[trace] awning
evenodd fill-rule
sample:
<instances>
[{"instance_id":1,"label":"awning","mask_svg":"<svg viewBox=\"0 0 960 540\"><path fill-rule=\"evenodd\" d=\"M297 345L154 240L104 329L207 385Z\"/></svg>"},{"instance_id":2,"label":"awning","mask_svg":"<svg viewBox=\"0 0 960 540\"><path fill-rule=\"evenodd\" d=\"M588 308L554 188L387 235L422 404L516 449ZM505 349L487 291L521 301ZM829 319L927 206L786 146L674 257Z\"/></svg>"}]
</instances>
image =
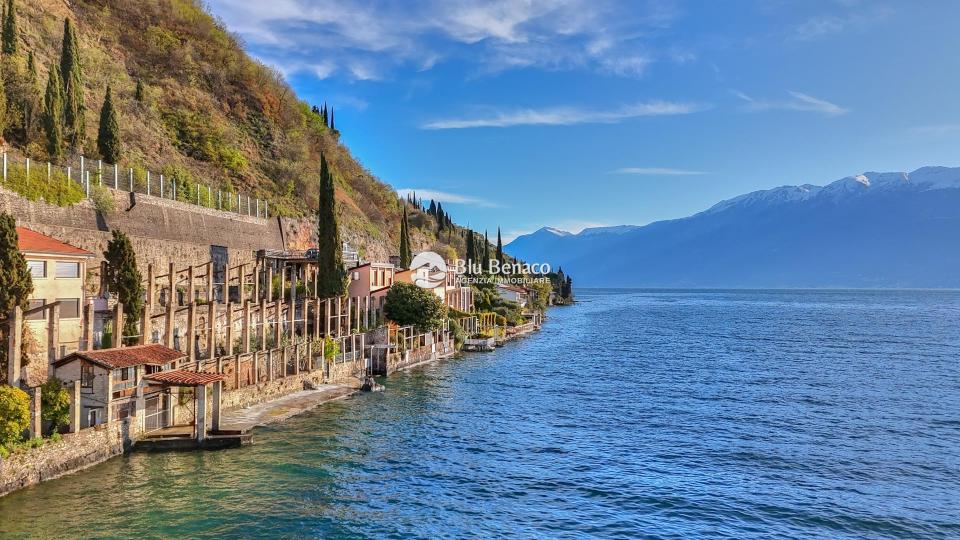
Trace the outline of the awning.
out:
<instances>
[{"instance_id":1,"label":"awning","mask_svg":"<svg viewBox=\"0 0 960 540\"><path fill-rule=\"evenodd\" d=\"M176 386L204 386L211 383L225 380L224 374L200 372L180 369L160 372L143 376L145 381Z\"/></svg>"}]
</instances>

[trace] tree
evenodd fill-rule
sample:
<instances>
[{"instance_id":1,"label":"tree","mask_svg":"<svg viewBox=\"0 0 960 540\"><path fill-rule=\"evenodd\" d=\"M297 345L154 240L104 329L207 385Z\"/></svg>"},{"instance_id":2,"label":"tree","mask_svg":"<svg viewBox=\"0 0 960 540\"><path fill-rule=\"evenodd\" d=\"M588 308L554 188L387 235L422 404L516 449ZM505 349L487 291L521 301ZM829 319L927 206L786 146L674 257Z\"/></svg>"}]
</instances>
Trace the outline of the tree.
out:
<instances>
[{"instance_id":1,"label":"tree","mask_svg":"<svg viewBox=\"0 0 960 540\"><path fill-rule=\"evenodd\" d=\"M44 100L44 106L42 122L47 141L46 142L47 153L52 160L56 160L62 156L63 148L63 96L59 72L56 68L51 68L48 75L48 80Z\"/></svg>"},{"instance_id":2,"label":"tree","mask_svg":"<svg viewBox=\"0 0 960 540\"><path fill-rule=\"evenodd\" d=\"M121 151L120 132L118 116L112 102L112 94L110 86L108 85L101 111L99 129L97 143L98 151L105 162L109 164L115 164L119 161Z\"/></svg>"},{"instance_id":3,"label":"tree","mask_svg":"<svg viewBox=\"0 0 960 540\"><path fill-rule=\"evenodd\" d=\"M23 91L21 94L23 114L23 125L25 142L30 143L34 136L38 113L41 109L38 102L40 93L39 83L39 79L33 51L29 51L27 59L27 71L24 83Z\"/></svg>"},{"instance_id":4,"label":"tree","mask_svg":"<svg viewBox=\"0 0 960 540\"><path fill-rule=\"evenodd\" d=\"M468 267L468 273L473 274L473 265L476 258L475 244L474 239L474 234L472 230L467 230L466 235L466 252L465 256Z\"/></svg>"},{"instance_id":5,"label":"tree","mask_svg":"<svg viewBox=\"0 0 960 540\"><path fill-rule=\"evenodd\" d=\"M116 328L118 335L117 344L121 335L137 335L139 330L138 326L144 307L144 288L142 284L142 277L137 267L135 252L127 235L115 229L112 233L112 239L108 242L107 249L103 253L107 263L107 269L106 282L109 290L116 294L119 301L123 306L125 324L121 334L121 328Z\"/></svg>"},{"instance_id":6,"label":"tree","mask_svg":"<svg viewBox=\"0 0 960 540\"><path fill-rule=\"evenodd\" d=\"M401 223L399 255L400 257L400 261L399 266L404 269L409 268L412 260L412 254L409 236L409 226L406 208L404 205Z\"/></svg>"},{"instance_id":7,"label":"tree","mask_svg":"<svg viewBox=\"0 0 960 540\"><path fill-rule=\"evenodd\" d=\"M8 0L3 20L2 35L2 39L0 39L0 48L5 55L14 55L17 51L17 42L16 11L13 0Z\"/></svg>"},{"instance_id":8,"label":"tree","mask_svg":"<svg viewBox=\"0 0 960 540\"><path fill-rule=\"evenodd\" d=\"M335 191L332 174L330 170L325 156L321 154L320 182L318 212L318 287L317 294L322 298L338 297L344 295L347 285L347 276L343 261L341 238L336 220Z\"/></svg>"},{"instance_id":9,"label":"tree","mask_svg":"<svg viewBox=\"0 0 960 540\"><path fill-rule=\"evenodd\" d=\"M135 100L139 103L143 103L145 99L145 89L143 84L142 79L138 79L136 84L134 96Z\"/></svg>"},{"instance_id":10,"label":"tree","mask_svg":"<svg viewBox=\"0 0 960 540\"><path fill-rule=\"evenodd\" d=\"M18 245L18 235L16 231L15 220L10 214L0 213L0 318L5 318L8 312L17 306L26 309L29 296L33 291L32 278L23 255L20 251Z\"/></svg>"},{"instance_id":11,"label":"tree","mask_svg":"<svg viewBox=\"0 0 960 540\"><path fill-rule=\"evenodd\" d=\"M2 77L0 77L0 139L3 139L3 133L7 126L7 97L4 84L3 83Z\"/></svg>"},{"instance_id":12,"label":"tree","mask_svg":"<svg viewBox=\"0 0 960 540\"><path fill-rule=\"evenodd\" d=\"M64 121L67 128L67 134L69 142L75 148L81 144L85 136L85 106L83 96L83 76L78 39L68 17L64 22L64 32L60 65L60 76L63 87L64 113Z\"/></svg>"},{"instance_id":13,"label":"tree","mask_svg":"<svg viewBox=\"0 0 960 540\"><path fill-rule=\"evenodd\" d=\"M486 229L485 231L483 242L483 257L482 264L484 268L488 271L490 270L490 251L489 249L490 245Z\"/></svg>"},{"instance_id":14,"label":"tree","mask_svg":"<svg viewBox=\"0 0 960 540\"><path fill-rule=\"evenodd\" d=\"M502 241L500 228L498 226L497 233L497 237L496 258L502 268L504 262L504 258Z\"/></svg>"},{"instance_id":15,"label":"tree","mask_svg":"<svg viewBox=\"0 0 960 540\"><path fill-rule=\"evenodd\" d=\"M384 314L390 320L402 326L412 325L421 331L432 331L440 328L446 315L446 305L431 291L409 283L399 282L392 285L385 298Z\"/></svg>"},{"instance_id":16,"label":"tree","mask_svg":"<svg viewBox=\"0 0 960 540\"><path fill-rule=\"evenodd\" d=\"M30 416L30 399L27 393L21 389L10 386L0 386L0 446L7 447L20 442L29 424Z\"/></svg>"},{"instance_id":17,"label":"tree","mask_svg":"<svg viewBox=\"0 0 960 540\"><path fill-rule=\"evenodd\" d=\"M57 432L61 426L69 425L70 421L70 397L62 382L56 378L51 378L41 385L41 415L42 419L51 423L51 428L53 432Z\"/></svg>"}]
</instances>

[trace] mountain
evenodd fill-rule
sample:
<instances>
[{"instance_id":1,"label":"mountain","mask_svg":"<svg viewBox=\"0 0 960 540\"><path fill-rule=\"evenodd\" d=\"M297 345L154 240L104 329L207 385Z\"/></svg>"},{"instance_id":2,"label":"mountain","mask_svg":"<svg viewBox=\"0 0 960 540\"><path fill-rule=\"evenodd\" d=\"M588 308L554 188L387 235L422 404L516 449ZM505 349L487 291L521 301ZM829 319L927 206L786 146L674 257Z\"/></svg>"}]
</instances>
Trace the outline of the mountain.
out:
<instances>
[{"instance_id":1,"label":"mountain","mask_svg":"<svg viewBox=\"0 0 960 540\"><path fill-rule=\"evenodd\" d=\"M960 287L960 168L925 167L909 173L866 173L841 179L826 185L785 186L746 194L719 203L693 216L630 228L605 228L577 234L539 231L519 237L505 247L506 252L527 262L548 262L573 276L578 287Z\"/></svg>"},{"instance_id":2,"label":"mountain","mask_svg":"<svg viewBox=\"0 0 960 540\"><path fill-rule=\"evenodd\" d=\"M334 172L343 237L370 257L384 258L397 250L401 205L395 192L359 163L341 141L338 130L330 128L311 107L324 105L302 101L277 71L249 57L238 40L196 0L15 0L17 28L17 53L4 55L2 78L10 108L0 119L0 145L17 159L48 160L44 134L36 122L27 127L21 104L41 101L49 70L60 65L65 18L70 20L76 32L81 62L86 137L59 162L77 166L80 154L95 159L100 107L108 84L119 116L122 147L121 166L161 173L183 185L199 183L268 200L273 214L307 218L295 235L309 245L318 193L320 154L326 156ZM441 250L450 244L463 253L463 241L457 233L439 242L433 217L417 212L411 219L414 248ZM26 59L32 52L38 79L30 83ZM137 82L142 82L143 100L137 100ZM350 129L337 121L338 129Z\"/></svg>"}]
</instances>

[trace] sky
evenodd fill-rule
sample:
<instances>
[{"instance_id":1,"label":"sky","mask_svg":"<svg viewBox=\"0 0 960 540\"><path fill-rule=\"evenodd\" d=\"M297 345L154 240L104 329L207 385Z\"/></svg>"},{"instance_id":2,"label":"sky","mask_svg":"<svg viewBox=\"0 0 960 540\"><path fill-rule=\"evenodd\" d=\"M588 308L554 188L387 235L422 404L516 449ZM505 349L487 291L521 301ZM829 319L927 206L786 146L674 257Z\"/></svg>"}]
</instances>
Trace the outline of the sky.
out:
<instances>
[{"instance_id":1,"label":"sky","mask_svg":"<svg viewBox=\"0 0 960 540\"><path fill-rule=\"evenodd\" d=\"M304 101L331 105L344 142L364 165L397 190L439 200L457 222L481 231L502 228L505 241L547 225L576 232L586 227L647 223L686 216L741 193L784 185L819 184L867 171L907 171L927 165L960 166L960 3L947 1L779 0L684 1L680 0L514 0L503 1L391 0L209 0L209 7L259 60L280 70Z\"/></svg>"}]
</instances>

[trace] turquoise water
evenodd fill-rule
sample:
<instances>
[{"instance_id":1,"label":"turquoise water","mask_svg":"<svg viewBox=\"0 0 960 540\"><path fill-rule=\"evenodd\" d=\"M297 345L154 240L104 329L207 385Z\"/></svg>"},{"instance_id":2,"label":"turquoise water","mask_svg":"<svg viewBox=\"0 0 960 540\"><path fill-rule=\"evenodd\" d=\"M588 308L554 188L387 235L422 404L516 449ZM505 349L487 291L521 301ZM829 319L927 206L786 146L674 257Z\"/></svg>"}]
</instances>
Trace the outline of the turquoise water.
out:
<instances>
[{"instance_id":1,"label":"turquoise water","mask_svg":"<svg viewBox=\"0 0 960 540\"><path fill-rule=\"evenodd\" d=\"M252 447L218 452L125 456L80 473L0 498L0 535L7 537L319 537L780 538L948 538L960 534L960 292L581 291L579 305L554 309L542 332L496 351L441 362L386 378L387 391L337 402L258 432Z\"/></svg>"}]
</instances>

